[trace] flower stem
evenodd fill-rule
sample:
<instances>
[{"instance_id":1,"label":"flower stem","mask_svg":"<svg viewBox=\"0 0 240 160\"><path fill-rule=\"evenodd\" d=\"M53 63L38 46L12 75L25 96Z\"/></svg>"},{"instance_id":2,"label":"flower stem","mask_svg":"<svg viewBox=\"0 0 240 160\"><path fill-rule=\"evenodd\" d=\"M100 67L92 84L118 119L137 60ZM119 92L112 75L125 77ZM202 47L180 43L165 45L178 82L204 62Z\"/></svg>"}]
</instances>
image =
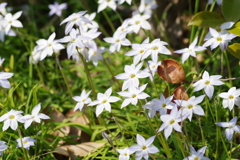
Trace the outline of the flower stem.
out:
<instances>
[{"instance_id":1,"label":"flower stem","mask_svg":"<svg viewBox=\"0 0 240 160\"><path fill-rule=\"evenodd\" d=\"M112 22L106 12L104 10L101 12L105 15L104 16L106 19L108 23L109 24L112 31L114 33L116 29L115 28Z\"/></svg>"},{"instance_id":2,"label":"flower stem","mask_svg":"<svg viewBox=\"0 0 240 160\"><path fill-rule=\"evenodd\" d=\"M29 160L28 154L27 153L24 147L22 139L22 135L20 130L18 127L17 130L19 135L20 141L22 147L21 147L23 151L24 158L25 160Z\"/></svg>"},{"instance_id":3,"label":"flower stem","mask_svg":"<svg viewBox=\"0 0 240 160\"><path fill-rule=\"evenodd\" d=\"M94 99L96 99L97 98L95 88L93 84L93 82L91 78L90 71L89 71L87 62L86 62L81 53L78 52L81 59L84 65L84 68L88 81L92 91Z\"/></svg>"},{"instance_id":4,"label":"flower stem","mask_svg":"<svg viewBox=\"0 0 240 160\"><path fill-rule=\"evenodd\" d=\"M66 77L64 73L60 64L59 58L56 54L56 60L57 66L58 66L61 73L63 77L65 83L67 87L69 94L73 97L74 96L71 90L70 89L70 88L67 82Z\"/></svg>"}]
</instances>

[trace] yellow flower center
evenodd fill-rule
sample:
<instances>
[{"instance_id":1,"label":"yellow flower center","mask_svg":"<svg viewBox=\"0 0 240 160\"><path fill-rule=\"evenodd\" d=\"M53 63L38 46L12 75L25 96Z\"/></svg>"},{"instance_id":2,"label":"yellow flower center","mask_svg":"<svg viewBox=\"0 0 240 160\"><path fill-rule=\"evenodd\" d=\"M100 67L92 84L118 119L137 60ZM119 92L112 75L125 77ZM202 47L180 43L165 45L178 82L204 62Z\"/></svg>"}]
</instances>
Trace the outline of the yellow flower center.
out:
<instances>
[{"instance_id":1,"label":"yellow flower center","mask_svg":"<svg viewBox=\"0 0 240 160\"><path fill-rule=\"evenodd\" d=\"M124 156L128 156L128 154L126 153L124 153Z\"/></svg>"},{"instance_id":2,"label":"yellow flower center","mask_svg":"<svg viewBox=\"0 0 240 160\"><path fill-rule=\"evenodd\" d=\"M205 84L208 85L210 84L210 81L206 81Z\"/></svg>"},{"instance_id":3,"label":"yellow flower center","mask_svg":"<svg viewBox=\"0 0 240 160\"><path fill-rule=\"evenodd\" d=\"M192 109L193 107L193 105L188 105L188 107L187 105L188 109Z\"/></svg>"},{"instance_id":4,"label":"yellow flower center","mask_svg":"<svg viewBox=\"0 0 240 160\"><path fill-rule=\"evenodd\" d=\"M199 160L199 158L197 157L193 160Z\"/></svg>"},{"instance_id":5,"label":"yellow flower center","mask_svg":"<svg viewBox=\"0 0 240 160\"><path fill-rule=\"evenodd\" d=\"M16 117L14 115L10 115L9 118L10 119L14 119Z\"/></svg>"},{"instance_id":6,"label":"yellow flower center","mask_svg":"<svg viewBox=\"0 0 240 160\"><path fill-rule=\"evenodd\" d=\"M48 43L48 47L51 47L53 45L49 44Z\"/></svg>"},{"instance_id":7,"label":"yellow flower center","mask_svg":"<svg viewBox=\"0 0 240 160\"><path fill-rule=\"evenodd\" d=\"M156 50L158 50L158 48L159 47L155 46L151 49Z\"/></svg>"},{"instance_id":8,"label":"yellow flower center","mask_svg":"<svg viewBox=\"0 0 240 160\"><path fill-rule=\"evenodd\" d=\"M83 102L87 101L85 100L85 99L81 101Z\"/></svg>"},{"instance_id":9,"label":"yellow flower center","mask_svg":"<svg viewBox=\"0 0 240 160\"><path fill-rule=\"evenodd\" d=\"M135 24L138 24L136 25L140 24L140 21L136 21Z\"/></svg>"},{"instance_id":10,"label":"yellow flower center","mask_svg":"<svg viewBox=\"0 0 240 160\"><path fill-rule=\"evenodd\" d=\"M95 55L97 55L97 52L92 53Z\"/></svg>"},{"instance_id":11,"label":"yellow flower center","mask_svg":"<svg viewBox=\"0 0 240 160\"><path fill-rule=\"evenodd\" d=\"M234 127L233 126L229 126L230 129Z\"/></svg>"},{"instance_id":12,"label":"yellow flower center","mask_svg":"<svg viewBox=\"0 0 240 160\"><path fill-rule=\"evenodd\" d=\"M165 108L166 106L166 104L162 104L162 107Z\"/></svg>"},{"instance_id":13,"label":"yellow flower center","mask_svg":"<svg viewBox=\"0 0 240 160\"><path fill-rule=\"evenodd\" d=\"M107 2L110 2L112 0L107 0Z\"/></svg>"},{"instance_id":14,"label":"yellow flower center","mask_svg":"<svg viewBox=\"0 0 240 160\"><path fill-rule=\"evenodd\" d=\"M220 32L222 30L219 28L215 30L218 32Z\"/></svg>"},{"instance_id":15,"label":"yellow flower center","mask_svg":"<svg viewBox=\"0 0 240 160\"><path fill-rule=\"evenodd\" d=\"M124 31L126 29L122 28L121 31Z\"/></svg>"},{"instance_id":16,"label":"yellow flower center","mask_svg":"<svg viewBox=\"0 0 240 160\"><path fill-rule=\"evenodd\" d=\"M77 21L78 19L79 18L74 18L73 21Z\"/></svg>"},{"instance_id":17,"label":"yellow flower center","mask_svg":"<svg viewBox=\"0 0 240 160\"><path fill-rule=\"evenodd\" d=\"M9 21L10 25L12 22L13 21Z\"/></svg>"},{"instance_id":18,"label":"yellow flower center","mask_svg":"<svg viewBox=\"0 0 240 160\"><path fill-rule=\"evenodd\" d=\"M23 141L24 144L28 143L26 142L28 141Z\"/></svg>"},{"instance_id":19,"label":"yellow flower center","mask_svg":"<svg viewBox=\"0 0 240 160\"><path fill-rule=\"evenodd\" d=\"M133 97L131 98L134 98L138 95L135 94L131 96Z\"/></svg>"},{"instance_id":20,"label":"yellow flower center","mask_svg":"<svg viewBox=\"0 0 240 160\"><path fill-rule=\"evenodd\" d=\"M117 43L121 41L120 40L116 40Z\"/></svg>"},{"instance_id":21,"label":"yellow flower center","mask_svg":"<svg viewBox=\"0 0 240 160\"><path fill-rule=\"evenodd\" d=\"M234 99L234 96L230 95L229 98L230 99Z\"/></svg>"},{"instance_id":22,"label":"yellow flower center","mask_svg":"<svg viewBox=\"0 0 240 160\"><path fill-rule=\"evenodd\" d=\"M217 38L217 41L222 41L222 38L218 37L220 38Z\"/></svg>"},{"instance_id":23,"label":"yellow flower center","mask_svg":"<svg viewBox=\"0 0 240 160\"><path fill-rule=\"evenodd\" d=\"M102 100L102 103L106 103L107 101L108 100L104 100L103 102Z\"/></svg>"},{"instance_id":24,"label":"yellow flower center","mask_svg":"<svg viewBox=\"0 0 240 160\"><path fill-rule=\"evenodd\" d=\"M171 120L170 123L170 124L174 124L175 122L175 120Z\"/></svg>"},{"instance_id":25,"label":"yellow flower center","mask_svg":"<svg viewBox=\"0 0 240 160\"><path fill-rule=\"evenodd\" d=\"M153 67L152 65L152 68L156 68L155 64Z\"/></svg>"},{"instance_id":26,"label":"yellow flower center","mask_svg":"<svg viewBox=\"0 0 240 160\"><path fill-rule=\"evenodd\" d=\"M144 150L148 148L145 146L142 147L143 151Z\"/></svg>"},{"instance_id":27,"label":"yellow flower center","mask_svg":"<svg viewBox=\"0 0 240 160\"><path fill-rule=\"evenodd\" d=\"M131 74L130 77L133 78L137 76L135 74Z\"/></svg>"},{"instance_id":28,"label":"yellow flower center","mask_svg":"<svg viewBox=\"0 0 240 160\"><path fill-rule=\"evenodd\" d=\"M144 51L145 50L140 50L139 53L143 53Z\"/></svg>"}]
</instances>

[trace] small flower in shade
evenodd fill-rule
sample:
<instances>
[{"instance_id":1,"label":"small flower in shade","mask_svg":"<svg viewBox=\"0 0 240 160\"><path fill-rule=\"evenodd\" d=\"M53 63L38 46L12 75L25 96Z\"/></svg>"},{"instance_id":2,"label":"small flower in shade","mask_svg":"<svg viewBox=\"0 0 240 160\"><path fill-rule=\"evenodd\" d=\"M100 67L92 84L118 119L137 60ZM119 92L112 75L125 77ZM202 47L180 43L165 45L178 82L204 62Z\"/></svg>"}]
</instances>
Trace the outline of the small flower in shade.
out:
<instances>
[{"instance_id":1,"label":"small flower in shade","mask_svg":"<svg viewBox=\"0 0 240 160\"><path fill-rule=\"evenodd\" d=\"M118 74L116 77L115 75L116 79L123 79L125 80L122 87L122 90L124 90L130 87L130 86L133 87L138 87L139 85L139 78L145 78L150 76L150 74L148 72L142 71L139 69L142 67L143 63L141 63L136 66L134 64L130 65L126 65L124 68L125 73Z\"/></svg>"},{"instance_id":2,"label":"small flower in shade","mask_svg":"<svg viewBox=\"0 0 240 160\"><path fill-rule=\"evenodd\" d=\"M146 88L147 84L144 85L139 87L130 86L128 89L128 91L126 91L118 92L118 94L124 97L126 97L126 98L123 102L121 106L121 108L125 107L126 106L131 103L131 104L136 105L138 101L138 99L144 99L148 97L150 97L150 96L142 91Z\"/></svg>"},{"instance_id":3,"label":"small flower in shade","mask_svg":"<svg viewBox=\"0 0 240 160\"><path fill-rule=\"evenodd\" d=\"M152 75L150 75L150 80L153 81L154 79L155 72L157 72L157 69L160 64L161 66L161 61L149 61L147 62L148 68L147 67L144 71L148 72Z\"/></svg>"},{"instance_id":4,"label":"small flower in shade","mask_svg":"<svg viewBox=\"0 0 240 160\"><path fill-rule=\"evenodd\" d=\"M23 137L22 139L18 138L20 139L16 139L17 144L18 142L17 148L22 147L29 150L30 148L30 146L34 146L34 143L36 140L32 138L28 137Z\"/></svg>"},{"instance_id":5,"label":"small flower in shade","mask_svg":"<svg viewBox=\"0 0 240 160\"><path fill-rule=\"evenodd\" d=\"M54 4L52 4L48 5L49 9L50 9L49 16L53 16L51 15L55 14L60 17L62 13L62 10L67 9L67 4L65 3L59 4L58 2L54 2Z\"/></svg>"},{"instance_id":6,"label":"small flower in shade","mask_svg":"<svg viewBox=\"0 0 240 160\"><path fill-rule=\"evenodd\" d=\"M24 123L23 122L21 119L23 111L17 111L12 109L7 113L5 114L0 117L0 122L4 121L4 125L2 129L4 131L8 129L9 127L9 126L14 130L16 130L18 126L18 122Z\"/></svg>"},{"instance_id":7,"label":"small flower in shade","mask_svg":"<svg viewBox=\"0 0 240 160\"><path fill-rule=\"evenodd\" d=\"M25 122L24 123L24 125L25 129L26 129L30 126L32 122L35 122L40 123L41 121L41 119L50 119L50 117L42 113L39 113L40 109L41 109L41 105L39 104L35 106L32 111L31 115L29 115L29 114L22 117L21 116L21 121Z\"/></svg>"},{"instance_id":8,"label":"small flower in shade","mask_svg":"<svg viewBox=\"0 0 240 160\"><path fill-rule=\"evenodd\" d=\"M37 51L41 51L41 56L40 60L43 60L47 55L50 56L55 52L59 52L57 51L64 49L64 46L61 44L56 40L54 40L56 36L55 32L53 33L52 33L48 39L49 40L41 39L37 41L36 40L37 45L36 47Z\"/></svg>"},{"instance_id":9,"label":"small flower in shade","mask_svg":"<svg viewBox=\"0 0 240 160\"><path fill-rule=\"evenodd\" d=\"M87 94L85 90L86 89L84 89L81 94L80 96L76 96L72 97L74 100L78 102L74 109L74 112L78 109L81 111L85 104L88 104L92 102L90 98L89 99L89 95L91 92L90 90Z\"/></svg>"},{"instance_id":10,"label":"small flower in shade","mask_svg":"<svg viewBox=\"0 0 240 160\"><path fill-rule=\"evenodd\" d=\"M119 158L119 160L129 160L130 156L130 155L134 152L130 150L129 147L127 147L123 149L118 149L116 150L120 153Z\"/></svg>"},{"instance_id":11,"label":"small flower in shade","mask_svg":"<svg viewBox=\"0 0 240 160\"><path fill-rule=\"evenodd\" d=\"M5 143L7 142L1 141L0 142L0 156L4 155L3 154L3 150L4 152L8 147Z\"/></svg>"},{"instance_id":12,"label":"small flower in shade","mask_svg":"<svg viewBox=\"0 0 240 160\"><path fill-rule=\"evenodd\" d=\"M2 22L5 27L4 26L5 30L6 35L7 34L12 26L13 27L21 28L23 27L22 23L18 20L17 19L21 16L22 12L23 11L20 11L18 12L13 15L11 13L7 13L4 18Z\"/></svg>"},{"instance_id":13,"label":"small flower in shade","mask_svg":"<svg viewBox=\"0 0 240 160\"><path fill-rule=\"evenodd\" d=\"M228 122L222 122L214 123L217 125L221 127L227 127L226 131L225 129L225 134L228 140L231 141L232 137L233 137L234 131L240 133L240 126L238 125L236 125L237 119L237 117L235 117Z\"/></svg>"},{"instance_id":14,"label":"small flower in shade","mask_svg":"<svg viewBox=\"0 0 240 160\"><path fill-rule=\"evenodd\" d=\"M208 39L203 45L203 47L205 47L210 46L211 50L215 49L217 46L221 46L220 47L222 51L226 49L228 45L228 41L229 43L233 38L237 37L237 35L231 34L222 34L218 32L214 29L213 28L209 28L209 31L212 37L213 38Z\"/></svg>"},{"instance_id":15,"label":"small flower in shade","mask_svg":"<svg viewBox=\"0 0 240 160\"><path fill-rule=\"evenodd\" d=\"M0 56L0 67L1 67L5 59L6 58L1 58Z\"/></svg>"},{"instance_id":16,"label":"small flower in shade","mask_svg":"<svg viewBox=\"0 0 240 160\"><path fill-rule=\"evenodd\" d=\"M214 87L213 87L214 85L219 86L225 84L219 79L223 76L219 75L217 75L209 76L209 73L206 71L205 70L202 76L202 77L203 78L192 85L196 88L194 88L194 92L198 91L202 89L204 89L205 92L210 99L212 98L214 91Z\"/></svg>"},{"instance_id":17,"label":"small flower in shade","mask_svg":"<svg viewBox=\"0 0 240 160\"><path fill-rule=\"evenodd\" d=\"M97 105L96 111L96 115L99 116L102 112L105 109L110 112L111 112L111 107L110 103L120 101L118 100L122 100L118 97L112 96L110 96L112 92L112 88L110 87L104 94L102 93L98 93L97 98L98 99L94 101L89 104L88 106L92 106Z\"/></svg>"},{"instance_id":18,"label":"small flower in shade","mask_svg":"<svg viewBox=\"0 0 240 160\"><path fill-rule=\"evenodd\" d=\"M142 157L146 160L148 160L149 156L149 154L155 153L159 152L158 148L156 146L152 145L153 142L156 136L153 136L149 138L146 141L141 135L137 134L136 139L137 137L137 143L139 144L134 145L129 148L130 151L135 152L136 152L136 160L140 160Z\"/></svg>"},{"instance_id":19,"label":"small flower in shade","mask_svg":"<svg viewBox=\"0 0 240 160\"><path fill-rule=\"evenodd\" d=\"M60 25L65 24L63 23L67 23L66 26L65 30L65 34L68 34L70 32L74 25L78 25L76 26L82 27L83 23L81 22L89 23L91 24L92 22L90 20L83 16L87 11L81 11L77 13L74 13L69 16L60 23Z\"/></svg>"},{"instance_id":20,"label":"small flower in shade","mask_svg":"<svg viewBox=\"0 0 240 160\"><path fill-rule=\"evenodd\" d=\"M189 156L183 159L184 160L210 160L210 159L204 156L205 151L207 147L208 146L203 147L197 151L191 146L190 147L191 156Z\"/></svg>"},{"instance_id":21,"label":"small flower in shade","mask_svg":"<svg viewBox=\"0 0 240 160\"><path fill-rule=\"evenodd\" d=\"M7 79L11 78L12 77L14 73L0 72L0 86L2 86L4 88L11 88L9 81Z\"/></svg>"},{"instance_id":22,"label":"small flower in shade","mask_svg":"<svg viewBox=\"0 0 240 160\"><path fill-rule=\"evenodd\" d=\"M124 32L128 33L132 33L132 30L129 28L130 18L128 18L124 20L121 26L119 26L116 30L116 32L119 32L120 34Z\"/></svg>"},{"instance_id":23,"label":"small flower in shade","mask_svg":"<svg viewBox=\"0 0 240 160\"><path fill-rule=\"evenodd\" d=\"M205 47L197 46L195 45L197 45L198 37L196 37L193 42L189 45L189 48L179 49L181 50L174 51L174 53L179 53L181 54L182 52L182 63L183 63L188 59L190 55L194 57L196 57L196 51L202 51L207 49Z\"/></svg>"},{"instance_id":24,"label":"small flower in shade","mask_svg":"<svg viewBox=\"0 0 240 160\"><path fill-rule=\"evenodd\" d=\"M206 95L202 95L198 97L193 96L188 100L187 101L183 100L175 100L176 104L179 104L177 105L182 107L181 108L180 113L183 114L188 114L188 119L191 121L193 113L199 115L204 116L205 114L204 115L204 110L202 109L200 105L197 105L202 102L205 96Z\"/></svg>"},{"instance_id":25,"label":"small flower in shade","mask_svg":"<svg viewBox=\"0 0 240 160\"><path fill-rule=\"evenodd\" d=\"M98 13L105 9L107 7L109 7L115 11L117 6L115 1L117 0L98 0L98 5L99 3L98 8L98 12L97 10Z\"/></svg>"},{"instance_id":26,"label":"small flower in shade","mask_svg":"<svg viewBox=\"0 0 240 160\"><path fill-rule=\"evenodd\" d=\"M106 48L104 47L97 47L96 43L91 43L90 45L89 43L88 58L87 58L88 60L93 62L94 66L97 66L98 64L98 60L103 60L103 56L102 55L106 50Z\"/></svg>"},{"instance_id":27,"label":"small flower in shade","mask_svg":"<svg viewBox=\"0 0 240 160\"><path fill-rule=\"evenodd\" d=\"M161 113L160 114L160 115L164 115L167 114L167 110L170 109L172 109L175 105L176 104L172 103L173 96L168 96L170 97L165 98L163 94L160 94L160 99L155 98L152 100L155 105L153 108L155 110Z\"/></svg>"},{"instance_id":28,"label":"small flower in shade","mask_svg":"<svg viewBox=\"0 0 240 160\"><path fill-rule=\"evenodd\" d=\"M182 115L178 113L178 110L176 104L171 111L172 112L168 115L169 114L163 115L162 114L160 118L163 122L163 123L159 129L158 132L162 132L160 131L164 130L164 135L167 140L168 138L172 132L173 129L179 132L183 132L181 131L181 127L178 123L182 121L187 117L186 115L180 116L178 115Z\"/></svg>"},{"instance_id":29,"label":"small flower in shade","mask_svg":"<svg viewBox=\"0 0 240 160\"><path fill-rule=\"evenodd\" d=\"M156 9L158 6L155 0L141 0L141 2L139 8L139 12L143 13L145 15L152 15L152 9Z\"/></svg>"},{"instance_id":30,"label":"small flower in shade","mask_svg":"<svg viewBox=\"0 0 240 160\"><path fill-rule=\"evenodd\" d=\"M233 88L230 88L228 92L224 92L219 94L218 96L222 98L224 98L222 104L224 108L228 107L230 111L233 109L235 103L238 106L240 106L240 96L239 98L240 93L240 89L236 89L236 87L231 87Z\"/></svg>"},{"instance_id":31,"label":"small flower in shade","mask_svg":"<svg viewBox=\"0 0 240 160\"><path fill-rule=\"evenodd\" d=\"M131 43L126 37L126 31L121 33L119 32L115 32L113 36L114 37L107 37L103 39L105 41L109 43L111 43L110 47L109 49L110 53L114 53L112 52L117 51L119 52L121 47L121 45L126 46L130 46L131 44Z\"/></svg>"},{"instance_id":32,"label":"small flower in shade","mask_svg":"<svg viewBox=\"0 0 240 160\"><path fill-rule=\"evenodd\" d=\"M138 15L134 15L131 19L130 23L131 27L130 25L131 30L137 34L139 32L140 28L147 29L145 30L150 30L151 28L151 27L150 23L146 20L150 18L150 15L144 15L136 14Z\"/></svg>"},{"instance_id":33,"label":"small flower in shade","mask_svg":"<svg viewBox=\"0 0 240 160\"><path fill-rule=\"evenodd\" d=\"M83 30L86 31L90 28L98 28L99 26L97 22L93 21L96 16L96 12L89 14L85 14L84 17L85 17L91 21L92 23L92 24L84 22L81 23L83 23L82 26Z\"/></svg>"},{"instance_id":34,"label":"small flower in shade","mask_svg":"<svg viewBox=\"0 0 240 160\"><path fill-rule=\"evenodd\" d=\"M29 58L29 62L33 64L36 64L40 61L41 57L41 49L39 52L36 48L38 47L34 47L34 51L33 49L32 53Z\"/></svg>"},{"instance_id":35,"label":"small flower in shade","mask_svg":"<svg viewBox=\"0 0 240 160\"><path fill-rule=\"evenodd\" d=\"M148 115L151 119L152 118L155 116L156 112L157 111L152 108L154 107L158 104L156 104L152 101L148 102L143 106L143 108L148 109L149 109Z\"/></svg>"}]
</instances>

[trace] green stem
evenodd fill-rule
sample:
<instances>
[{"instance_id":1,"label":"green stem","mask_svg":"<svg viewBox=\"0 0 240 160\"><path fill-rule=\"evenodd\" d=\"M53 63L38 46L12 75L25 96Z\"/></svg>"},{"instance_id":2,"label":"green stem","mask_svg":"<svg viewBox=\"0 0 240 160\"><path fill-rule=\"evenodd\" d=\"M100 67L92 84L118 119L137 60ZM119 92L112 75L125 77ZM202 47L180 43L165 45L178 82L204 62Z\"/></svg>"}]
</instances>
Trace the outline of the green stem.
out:
<instances>
[{"instance_id":1,"label":"green stem","mask_svg":"<svg viewBox=\"0 0 240 160\"><path fill-rule=\"evenodd\" d=\"M19 135L20 141L22 147L21 147L23 151L24 158L25 160L29 160L28 154L27 153L24 147L22 139L22 135L20 130L18 127L17 130Z\"/></svg>"},{"instance_id":2,"label":"green stem","mask_svg":"<svg viewBox=\"0 0 240 160\"><path fill-rule=\"evenodd\" d=\"M56 58L56 62L63 77L65 83L67 87L69 94L73 97L74 96L71 90L70 89L70 88L67 82L66 77L64 73L60 64L60 62L58 57L55 53L56 57L54 58Z\"/></svg>"},{"instance_id":3,"label":"green stem","mask_svg":"<svg viewBox=\"0 0 240 160\"><path fill-rule=\"evenodd\" d=\"M123 23L123 20L121 16L117 10L115 10L116 13L121 23Z\"/></svg>"},{"instance_id":4,"label":"green stem","mask_svg":"<svg viewBox=\"0 0 240 160\"><path fill-rule=\"evenodd\" d=\"M93 84L93 82L91 78L90 71L89 71L87 62L86 62L81 53L78 52L81 59L84 65L84 69L90 86L91 87L94 99L96 99L97 98L95 88Z\"/></svg>"},{"instance_id":5,"label":"green stem","mask_svg":"<svg viewBox=\"0 0 240 160\"><path fill-rule=\"evenodd\" d=\"M228 74L229 77L227 78L232 78L231 68L230 65L227 53L226 52L225 50L224 52L223 52L226 63L227 64ZM230 87L234 86L233 85L232 80L228 81L230 82Z\"/></svg>"},{"instance_id":6,"label":"green stem","mask_svg":"<svg viewBox=\"0 0 240 160\"><path fill-rule=\"evenodd\" d=\"M115 28L112 22L106 12L104 10L101 12L105 15L104 16L106 19L108 23L109 24L112 31L114 33L116 29Z\"/></svg>"}]
</instances>

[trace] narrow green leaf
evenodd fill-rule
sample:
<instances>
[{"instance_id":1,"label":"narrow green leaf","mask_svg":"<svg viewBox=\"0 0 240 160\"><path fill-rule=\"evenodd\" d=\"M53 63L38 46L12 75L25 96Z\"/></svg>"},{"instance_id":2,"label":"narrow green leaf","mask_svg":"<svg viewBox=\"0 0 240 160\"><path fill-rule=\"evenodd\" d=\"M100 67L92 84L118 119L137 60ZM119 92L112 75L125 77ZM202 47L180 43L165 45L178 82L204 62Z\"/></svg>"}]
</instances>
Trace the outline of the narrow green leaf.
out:
<instances>
[{"instance_id":1,"label":"narrow green leaf","mask_svg":"<svg viewBox=\"0 0 240 160\"><path fill-rule=\"evenodd\" d=\"M231 21L235 22L239 20L240 18L240 0L223 0L222 7L222 13L224 17L227 21Z\"/></svg>"},{"instance_id":2,"label":"narrow green leaf","mask_svg":"<svg viewBox=\"0 0 240 160\"><path fill-rule=\"evenodd\" d=\"M227 51L228 51L234 56L239 59L240 59L240 43L235 43L233 44L229 46L228 45Z\"/></svg>"},{"instance_id":3,"label":"narrow green leaf","mask_svg":"<svg viewBox=\"0 0 240 160\"><path fill-rule=\"evenodd\" d=\"M192 25L206 27L215 27L220 25L225 22L226 22L221 15L218 14L214 12L213 12L204 11L200 12L194 15L194 16L190 21L188 24L188 25Z\"/></svg>"},{"instance_id":4,"label":"narrow green leaf","mask_svg":"<svg viewBox=\"0 0 240 160\"><path fill-rule=\"evenodd\" d=\"M228 31L229 32L236 35L240 36L240 22L238 22L234 24Z\"/></svg>"}]
</instances>

